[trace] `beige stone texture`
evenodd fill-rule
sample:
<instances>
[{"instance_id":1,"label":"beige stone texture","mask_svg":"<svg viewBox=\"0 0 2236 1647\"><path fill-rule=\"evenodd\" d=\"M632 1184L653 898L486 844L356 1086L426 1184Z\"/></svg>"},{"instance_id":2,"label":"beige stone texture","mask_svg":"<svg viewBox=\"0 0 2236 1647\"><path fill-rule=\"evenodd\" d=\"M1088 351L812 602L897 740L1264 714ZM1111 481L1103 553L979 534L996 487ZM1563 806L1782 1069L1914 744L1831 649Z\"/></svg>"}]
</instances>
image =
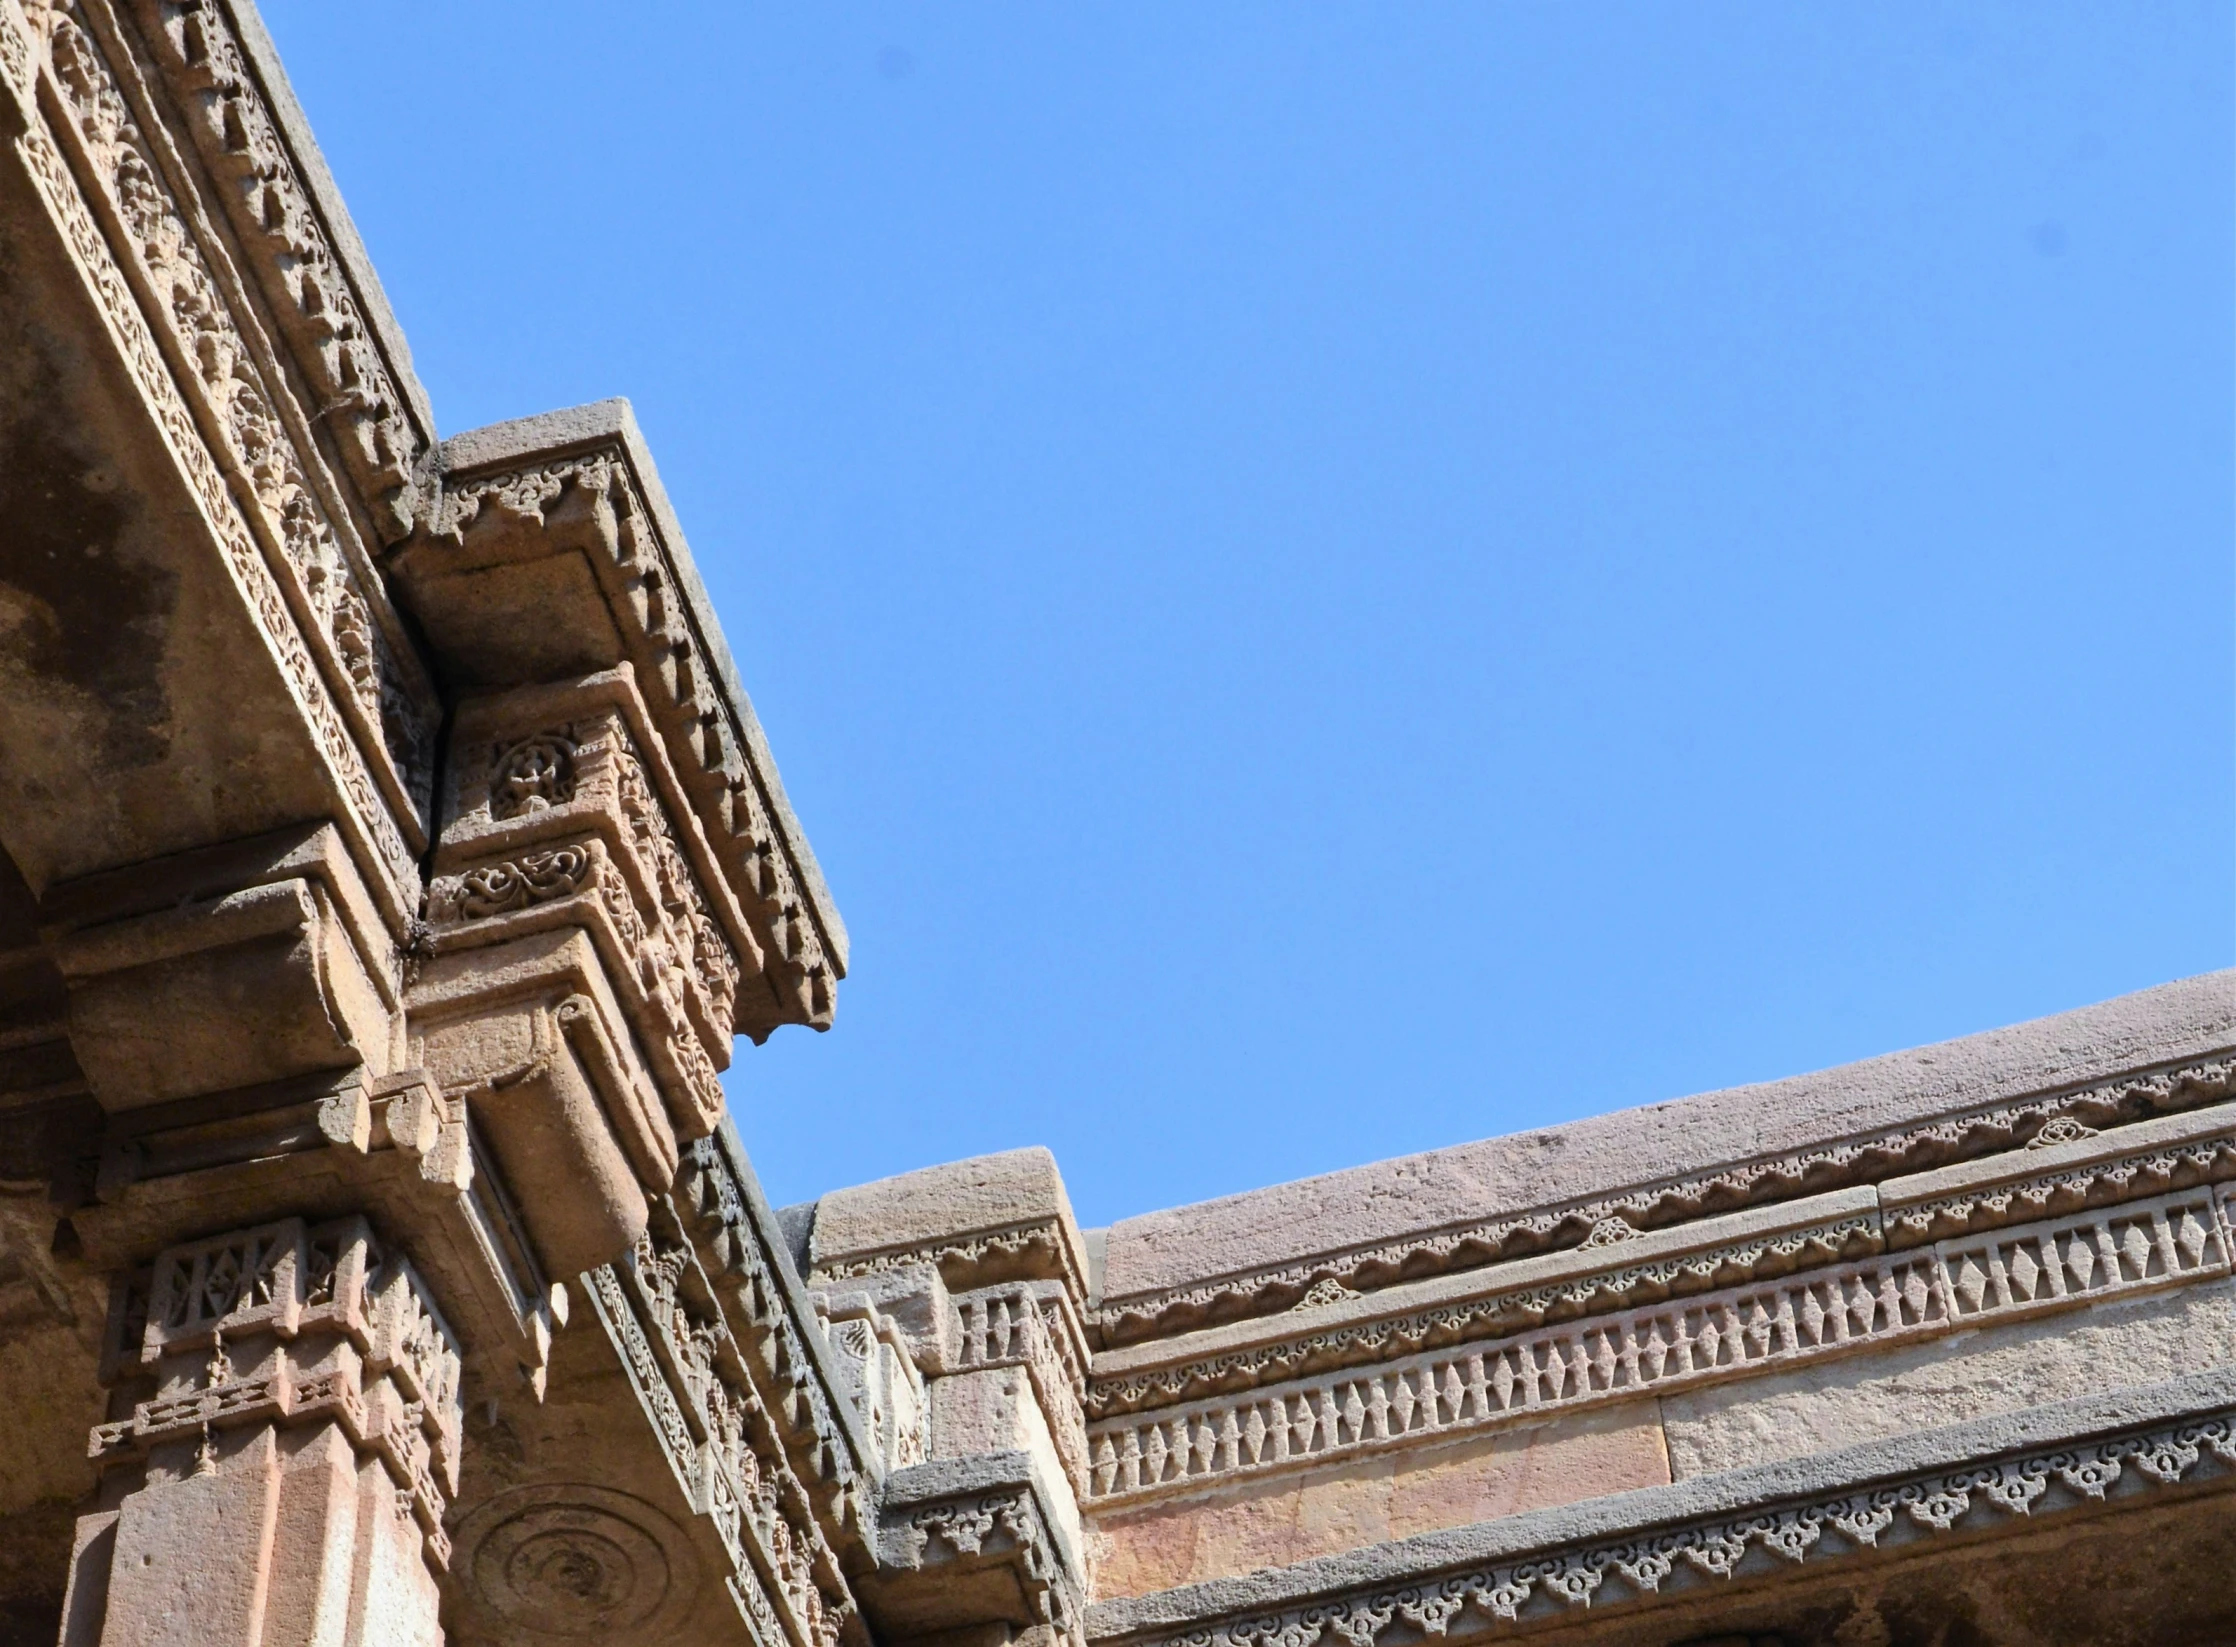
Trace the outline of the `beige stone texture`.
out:
<instances>
[{"instance_id":1,"label":"beige stone texture","mask_svg":"<svg viewBox=\"0 0 2236 1647\"><path fill-rule=\"evenodd\" d=\"M930 1456L951 1459L1015 1452L1027 1454L1040 1487L1074 1548L1079 1547L1083 1531L1076 1497L1027 1370L1021 1367L1003 1367L957 1374L935 1380L930 1387Z\"/></svg>"},{"instance_id":2,"label":"beige stone texture","mask_svg":"<svg viewBox=\"0 0 2236 1647\"><path fill-rule=\"evenodd\" d=\"M2161 1294L2115 1300L2065 1315L1958 1334L1905 1349L1855 1357L1665 1397L1662 1402L1672 1472L1680 1479L1813 1453L2131 1385L2145 1385L2236 1362L2236 1280L2220 1280Z\"/></svg>"},{"instance_id":3,"label":"beige stone texture","mask_svg":"<svg viewBox=\"0 0 2236 1647\"><path fill-rule=\"evenodd\" d=\"M1464 1443L1394 1452L1337 1468L1254 1481L1218 1492L1090 1517L1096 1598L1137 1595L1295 1562L1605 1494L1669 1482L1669 1464L1655 1403L1648 1399L1541 1425L1521 1425Z\"/></svg>"},{"instance_id":4,"label":"beige stone texture","mask_svg":"<svg viewBox=\"0 0 2236 1647\"><path fill-rule=\"evenodd\" d=\"M1107 1302L1264 1270L1559 1201L1612 1192L2036 1092L2103 1078L2138 1062L2201 1056L2236 1040L2236 974L2216 972L2058 1016L1784 1080L1599 1115L1562 1125L1419 1154L1123 1220L1106 1235L1102 1296Z\"/></svg>"},{"instance_id":5,"label":"beige stone texture","mask_svg":"<svg viewBox=\"0 0 2236 1647\"><path fill-rule=\"evenodd\" d=\"M1048 1150L1017 1149L839 1190L781 1219L763 1203L720 1085L736 1036L831 1025L848 946L657 472L623 401L438 439L405 345L250 0L0 0L0 1413L0 1647L676 1647L1233 1647L1471 1645L1513 1621L1605 1647L2004 1647L2223 1638L2236 1463L2236 972L2191 979L2052 1018L1802 1077L1543 1128L1127 1220L1087 1242ZM1090 1414L1111 1465L1108 1512L1088 1515ZM2020 1574L2058 1539L2062 1593Z\"/></svg>"},{"instance_id":6,"label":"beige stone texture","mask_svg":"<svg viewBox=\"0 0 2236 1647\"><path fill-rule=\"evenodd\" d=\"M866 1256L959 1243L971 1237L1041 1225L1054 1226L1071 1274L1085 1280L1087 1255L1055 1159L1046 1148L1032 1147L950 1163L836 1191L817 1203L810 1257L817 1269Z\"/></svg>"}]
</instances>

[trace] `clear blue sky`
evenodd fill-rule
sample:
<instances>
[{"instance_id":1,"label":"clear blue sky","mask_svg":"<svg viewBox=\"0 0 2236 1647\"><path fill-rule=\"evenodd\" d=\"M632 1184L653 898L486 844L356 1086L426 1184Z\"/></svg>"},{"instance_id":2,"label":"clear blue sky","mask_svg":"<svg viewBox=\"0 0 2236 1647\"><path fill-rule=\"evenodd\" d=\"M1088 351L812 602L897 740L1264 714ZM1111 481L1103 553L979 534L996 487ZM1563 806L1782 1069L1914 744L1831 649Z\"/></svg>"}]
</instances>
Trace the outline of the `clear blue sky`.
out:
<instances>
[{"instance_id":1,"label":"clear blue sky","mask_svg":"<svg viewBox=\"0 0 2236 1647\"><path fill-rule=\"evenodd\" d=\"M773 1198L1026 1142L1052 1145L1087 1223L1384 1156L1840 1061L2041 1014L2236 961L2236 465L2236 23L2225 1L1974 6L1786 4L638 4L270 1L267 17L404 324L444 431L622 392L633 398L855 942L835 1031L740 1047L729 1090Z\"/></svg>"}]
</instances>

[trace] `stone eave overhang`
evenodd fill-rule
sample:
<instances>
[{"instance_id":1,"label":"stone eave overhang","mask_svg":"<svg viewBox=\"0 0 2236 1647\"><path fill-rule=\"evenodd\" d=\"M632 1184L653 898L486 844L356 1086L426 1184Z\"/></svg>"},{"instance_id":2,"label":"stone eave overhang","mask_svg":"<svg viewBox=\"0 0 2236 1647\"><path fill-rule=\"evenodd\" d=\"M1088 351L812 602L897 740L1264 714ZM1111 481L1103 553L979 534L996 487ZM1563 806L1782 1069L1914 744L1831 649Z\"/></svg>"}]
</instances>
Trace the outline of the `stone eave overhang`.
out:
<instances>
[{"instance_id":1,"label":"stone eave overhang","mask_svg":"<svg viewBox=\"0 0 2236 1647\"><path fill-rule=\"evenodd\" d=\"M1364 1166L1125 1220L1105 1232L1095 1320L1106 1353L1322 1303L1579 1246L1609 1219L1646 1231L2017 1149L2061 1116L2091 1128L2112 1128L2236 1093L2236 971L2178 981L2076 1011L1786 1080L1710 1093Z\"/></svg>"},{"instance_id":2,"label":"stone eave overhang","mask_svg":"<svg viewBox=\"0 0 2236 1647\"><path fill-rule=\"evenodd\" d=\"M442 443L415 532L387 556L387 565L453 686L502 688L622 664L630 665L676 771L769 962L770 998L741 1000L738 1029L758 1041L783 1022L828 1027L847 962L847 934L797 817L659 474L626 400L614 399L473 430Z\"/></svg>"}]
</instances>

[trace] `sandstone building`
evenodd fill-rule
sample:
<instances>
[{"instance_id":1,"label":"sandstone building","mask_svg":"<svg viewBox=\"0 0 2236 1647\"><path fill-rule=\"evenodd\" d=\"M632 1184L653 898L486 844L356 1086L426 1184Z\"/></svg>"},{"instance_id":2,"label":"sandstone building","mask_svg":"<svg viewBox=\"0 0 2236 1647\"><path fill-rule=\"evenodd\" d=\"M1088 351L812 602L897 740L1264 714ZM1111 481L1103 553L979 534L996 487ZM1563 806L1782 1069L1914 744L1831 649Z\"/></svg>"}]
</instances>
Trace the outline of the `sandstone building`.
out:
<instances>
[{"instance_id":1,"label":"sandstone building","mask_svg":"<svg viewBox=\"0 0 2236 1647\"><path fill-rule=\"evenodd\" d=\"M2236 973L1863 1065L1461 1147L1083 1232L1044 1151L968 1160L773 1211L722 1108L734 1040L831 1022L848 946L646 448L618 401L440 439L396 325L248 0L0 0L0 1640L97 1647L750 1643L765 1647L1406 1647L1434 1640L1869 1647L2236 1640Z\"/></svg>"}]
</instances>

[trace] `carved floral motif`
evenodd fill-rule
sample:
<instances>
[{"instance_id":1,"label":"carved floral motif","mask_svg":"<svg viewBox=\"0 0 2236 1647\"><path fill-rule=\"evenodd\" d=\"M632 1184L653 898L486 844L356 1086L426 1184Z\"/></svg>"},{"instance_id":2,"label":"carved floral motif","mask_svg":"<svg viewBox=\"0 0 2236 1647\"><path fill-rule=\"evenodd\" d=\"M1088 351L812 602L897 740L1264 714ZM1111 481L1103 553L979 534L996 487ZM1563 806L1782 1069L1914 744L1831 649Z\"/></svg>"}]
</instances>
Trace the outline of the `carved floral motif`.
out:
<instances>
[{"instance_id":1,"label":"carved floral motif","mask_svg":"<svg viewBox=\"0 0 2236 1647\"><path fill-rule=\"evenodd\" d=\"M490 809L494 818L507 819L559 805L573 799L575 784L575 745L560 733L541 733L522 740L497 754L490 783Z\"/></svg>"}]
</instances>

